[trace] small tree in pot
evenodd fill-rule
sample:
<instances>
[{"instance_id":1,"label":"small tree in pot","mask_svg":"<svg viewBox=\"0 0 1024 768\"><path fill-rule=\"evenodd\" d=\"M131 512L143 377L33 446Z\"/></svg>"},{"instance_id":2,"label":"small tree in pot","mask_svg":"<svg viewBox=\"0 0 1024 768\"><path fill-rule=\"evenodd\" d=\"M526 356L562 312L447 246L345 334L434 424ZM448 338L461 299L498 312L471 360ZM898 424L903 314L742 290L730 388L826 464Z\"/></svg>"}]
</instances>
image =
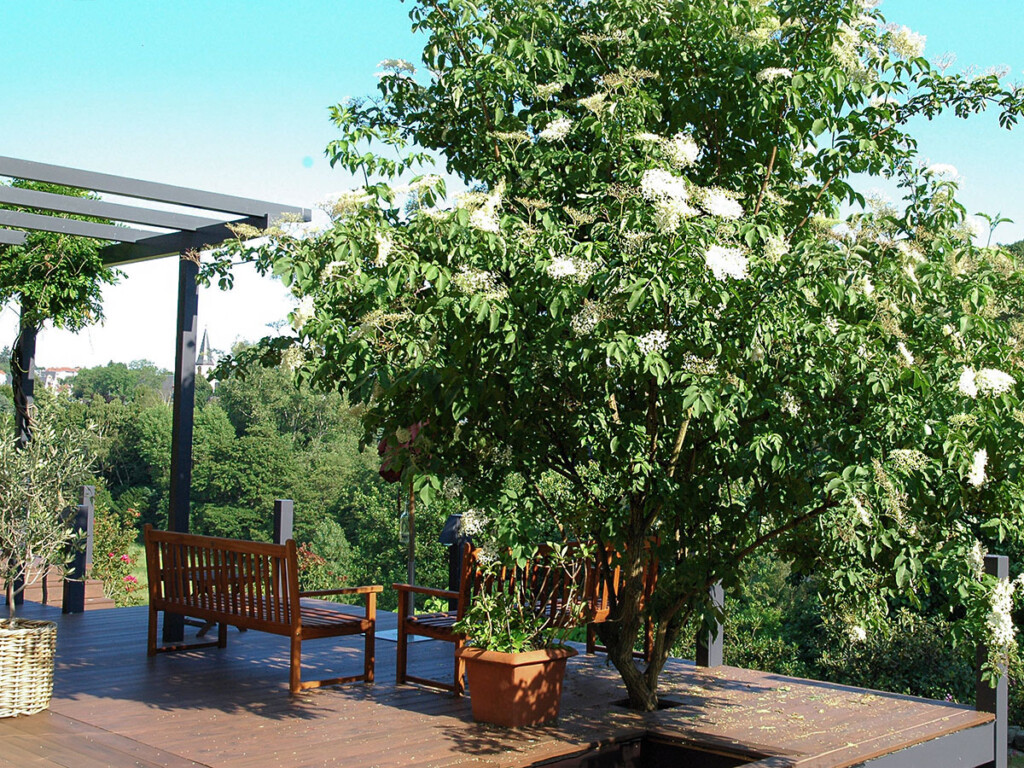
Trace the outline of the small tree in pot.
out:
<instances>
[{"instance_id":1,"label":"small tree in pot","mask_svg":"<svg viewBox=\"0 0 1024 768\"><path fill-rule=\"evenodd\" d=\"M83 441L68 428L58 429L47 416L36 420L32 440L20 449L13 434L0 439L0 574L7 587L8 619L0 620L0 717L35 713L47 707L52 689L53 659L57 626L51 622L17 619L14 595L41 575L46 564L63 564L75 547L77 536L67 511L73 503L75 489L87 478L90 461ZM32 568L41 563L44 568Z\"/></svg>"}]
</instances>

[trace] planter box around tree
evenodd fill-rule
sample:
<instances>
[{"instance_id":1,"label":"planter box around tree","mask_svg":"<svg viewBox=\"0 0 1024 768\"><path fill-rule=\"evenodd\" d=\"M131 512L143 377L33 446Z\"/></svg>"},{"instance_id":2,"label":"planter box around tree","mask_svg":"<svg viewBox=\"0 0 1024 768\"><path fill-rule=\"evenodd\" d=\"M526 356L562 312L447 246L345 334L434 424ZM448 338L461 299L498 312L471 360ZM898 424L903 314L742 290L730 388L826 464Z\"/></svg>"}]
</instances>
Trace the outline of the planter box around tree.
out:
<instances>
[{"instance_id":1,"label":"planter box around tree","mask_svg":"<svg viewBox=\"0 0 1024 768\"><path fill-rule=\"evenodd\" d=\"M546 649L521 653L506 653L469 646L458 650L457 655L465 661L474 720L509 727L517 727L541 724L558 718L566 661L577 654L576 650L566 647Z\"/></svg>"}]
</instances>

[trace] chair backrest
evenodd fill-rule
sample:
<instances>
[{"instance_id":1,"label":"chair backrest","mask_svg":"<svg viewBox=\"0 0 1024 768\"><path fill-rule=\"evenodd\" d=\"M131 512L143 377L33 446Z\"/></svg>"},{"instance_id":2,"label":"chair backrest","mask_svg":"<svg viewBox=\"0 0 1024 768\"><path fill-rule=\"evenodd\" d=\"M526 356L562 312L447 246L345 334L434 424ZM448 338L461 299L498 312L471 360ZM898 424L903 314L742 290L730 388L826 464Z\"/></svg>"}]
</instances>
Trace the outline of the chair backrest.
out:
<instances>
[{"instance_id":1,"label":"chair backrest","mask_svg":"<svg viewBox=\"0 0 1024 768\"><path fill-rule=\"evenodd\" d=\"M293 539L282 545L162 531L147 525L144 532L151 603L158 607L168 606L198 617L234 616L240 619L239 626L279 629L296 626L300 622L296 549Z\"/></svg>"},{"instance_id":2,"label":"chair backrest","mask_svg":"<svg viewBox=\"0 0 1024 768\"><path fill-rule=\"evenodd\" d=\"M525 597L556 626L572 626L593 621L602 621L607 617L611 603L610 593L618 590L621 583L620 568L615 564L610 579L601 577L605 562L612 562L613 558L598 558L589 553L585 553L580 545L571 542L564 557L552 559L553 549L547 545L538 546L537 553L523 565L509 568L504 566L485 576L479 567L479 549L466 544L463 554L457 617L463 617L474 596L483 591L507 591L521 587Z\"/></svg>"}]
</instances>

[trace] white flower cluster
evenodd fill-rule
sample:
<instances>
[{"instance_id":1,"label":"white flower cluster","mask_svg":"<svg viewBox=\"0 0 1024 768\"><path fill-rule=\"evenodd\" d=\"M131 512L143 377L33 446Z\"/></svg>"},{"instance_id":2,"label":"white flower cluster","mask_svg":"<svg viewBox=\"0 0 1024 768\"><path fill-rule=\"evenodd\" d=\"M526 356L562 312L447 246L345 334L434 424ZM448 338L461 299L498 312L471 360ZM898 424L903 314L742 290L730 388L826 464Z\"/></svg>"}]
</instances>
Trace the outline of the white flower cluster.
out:
<instances>
[{"instance_id":1,"label":"white flower cluster","mask_svg":"<svg viewBox=\"0 0 1024 768\"><path fill-rule=\"evenodd\" d=\"M788 390L784 390L781 395L781 407L783 412L794 418L798 416L800 411L800 405L794 394Z\"/></svg>"},{"instance_id":2,"label":"white flower cluster","mask_svg":"<svg viewBox=\"0 0 1024 768\"><path fill-rule=\"evenodd\" d=\"M596 268L593 264L577 259L560 257L554 257L546 269L547 274L554 279L572 278L579 284L585 283L595 272Z\"/></svg>"},{"instance_id":3,"label":"white flower cluster","mask_svg":"<svg viewBox=\"0 0 1024 768\"><path fill-rule=\"evenodd\" d=\"M897 349L907 366L912 366L916 364L915 358L914 357L907 347L904 342L900 341L897 345Z\"/></svg>"},{"instance_id":4,"label":"white flower cluster","mask_svg":"<svg viewBox=\"0 0 1024 768\"><path fill-rule=\"evenodd\" d=\"M792 70L788 68L767 68L758 72L756 76L757 81L771 83L778 79L785 78L787 79L792 78L793 74Z\"/></svg>"},{"instance_id":5,"label":"white flower cluster","mask_svg":"<svg viewBox=\"0 0 1024 768\"><path fill-rule=\"evenodd\" d=\"M712 272L716 279L722 280L728 277L739 279L745 279L748 275L748 259L740 248L729 248L718 245L712 245L705 254L705 261L707 266Z\"/></svg>"},{"instance_id":6,"label":"white flower cluster","mask_svg":"<svg viewBox=\"0 0 1024 768\"><path fill-rule=\"evenodd\" d=\"M897 27L891 24L886 30L890 32L889 45L893 53L902 58L919 58L923 53L926 42L926 37L909 29L905 26Z\"/></svg>"},{"instance_id":7,"label":"white flower cluster","mask_svg":"<svg viewBox=\"0 0 1024 768\"><path fill-rule=\"evenodd\" d=\"M727 191L717 188L708 188L701 191L698 201L699 205L710 215L720 218L733 220L742 217L744 212L742 207Z\"/></svg>"},{"instance_id":8,"label":"white flower cluster","mask_svg":"<svg viewBox=\"0 0 1024 768\"><path fill-rule=\"evenodd\" d=\"M1013 596L1016 585L1015 581L1000 580L996 583L991 598L991 609L986 622L989 633L990 642L996 649L1008 649L1014 644L1016 631L1012 620Z\"/></svg>"},{"instance_id":9,"label":"white flower cluster","mask_svg":"<svg viewBox=\"0 0 1024 768\"><path fill-rule=\"evenodd\" d=\"M683 357L681 369L689 373L695 375L715 375L718 371L718 367L717 362L713 359L706 359L698 357L692 353L688 353Z\"/></svg>"},{"instance_id":10,"label":"white flower cluster","mask_svg":"<svg viewBox=\"0 0 1024 768\"><path fill-rule=\"evenodd\" d=\"M309 296L304 296L300 301L299 306L294 309L291 314L291 325L295 331L300 331L303 327L313 316L315 312L313 298Z\"/></svg>"},{"instance_id":11,"label":"white flower cluster","mask_svg":"<svg viewBox=\"0 0 1024 768\"><path fill-rule=\"evenodd\" d=\"M663 150L673 166L680 169L688 167L695 163L701 151L695 140L689 135L682 133L678 133L671 139L663 143Z\"/></svg>"},{"instance_id":12,"label":"white flower cluster","mask_svg":"<svg viewBox=\"0 0 1024 768\"><path fill-rule=\"evenodd\" d=\"M849 627L849 637L852 642L857 643L866 641L867 637L866 629L860 625L854 625Z\"/></svg>"},{"instance_id":13,"label":"white flower cluster","mask_svg":"<svg viewBox=\"0 0 1024 768\"><path fill-rule=\"evenodd\" d=\"M579 100L578 103L585 108L599 116L609 107L606 103L607 96L604 92L599 92L587 97Z\"/></svg>"},{"instance_id":14,"label":"white flower cluster","mask_svg":"<svg viewBox=\"0 0 1024 768\"><path fill-rule=\"evenodd\" d=\"M535 92L538 97L543 100L549 100L560 92L563 88L563 84L556 82L536 86Z\"/></svg>"},{"instance_id":15,"label":"white flower cluster","mask_svg":"<svg viewBox=\"0 0 1024 768\"><path fill-rule=\"evenodd\" d=\"M327 197L320 207L333 217L338 218L356 212L372 202L374 198L362 188L351 190L346 190Z\"/></svg>"},{"instance_id":16,"label":"white flower cluster","mask_svg":"<svg viewBox=\"0 0 1024 768\"><path fill-rule=\"evenodd\" d=\"M1016 384L1016 380L1008 374L998 369L984 368L978 371L975 378L978 390L983 394L994 396L999 396L1009 391Z\"/></svg>"},{"instance_id":17,"label":"white flower cluster","mask_svg":"<svg viewBox=\"0 0 1024 768\"><path fill-rule=\"evenodd\" d=\"M496 563L498 560L498 550L492 541L485 541L477 549L475 554L476 562L481 566L486 567Z\"/></svg>"},{"instance_id":18,"label":"white flower cluster","mask_svg":"<svg viewBox=\"0 0 1024 768\"><path fill-rule=\"evenodd\" d=\"M981 448L974 453L972 464L967 480L968 483L975 487L979 487L985 483L986 479L985 471L987 463L987 449Z\"/></svg>"},{"instance_id":19,"label":"white flower cluster","mask_svg":"<svg viewBox=\"0 0 1024 768\"><path fill-rule=\"evenodd\" d=\"M461 497L463 492L463 481L461 477L454 475L445 478L442 487L442 493L445 498L452 499Z\"/></svg>"},{"instance_id":20,"label":"white flower cluster","mask_svg":"<svg viewBox=\"0 0 1024 768\"><path fill-rule=\"evenodd\" d=\"M903 240L899 240L896 245L898 252L911 262L918 263L923 263L926 259L919 245Z\"/></svg>"},{"instance_id":21,"label":"white flower cluster","mask_svg":"<svg viewBox=\"0 0 1024 768\"><path fill-rule=\"evenodd\" d=\"M644 356L657 352L662 353L668 346L668 336L666 332L661 330L655 330L636 338L637 347Z\"/></svg>"},{"instance_id":22,"label":"white flower cluster","mask_svg":"<svg viewBox=\"0 0 1024 768\"><path fill-rule=\"evenodd\" d=\"M559 279L569 277L575 275L578 271L575 263L571 258L561 257L555 257L546 268L547 274L554 279Z\"/></svg>"},{"instance_id":23,"label":"white flower cluster","mask_svg":"<svg viewBox=\"0 0 1024 768\"><path fill-rule=\"evenodd\" d=\"M864 526L869 527L872 525L873 521L870 510L857 496L852 496L852 502L853 506L860 520Z\"/></svg>"},{"instance_id":24,"label":"white flower cluster","mask_svg":"<svg viewBox=\"0 0 1024 768\"><path fill-rule=\"evenodd\" d=\"M926 173L932 176L954 180L960 179L959 173L956 167L950 164L942 163L936 163L926 167Z\"/></svg>"},{"instance_id":25,"label":"white flower cluster","mask_svg":"<svg viewBox=\"0 0 1024 768\"><path fill-rule=\"evenodd\" d=\"M976 372L972 368L966 367L958 380L958 390L964 395L973 399L980 394L996 397L1008 392L1016 384L1016 380L1008 374L998 369L984 368Z\"/></svg>"},{"instance_id":26,"label":"white flower cluster","mask_svg":"<svg viewBox=\"0 0 1024 768\"><path fill-rule=\"evenodd\" d=\"M976 540L971 550L968 555L968 564L975 577L980 580L984 572L985 559L987 552L981 542Z\"/></svg>"},{"instance_id":27,"label":"white flower cluster","mask_svg":"<svg viewBox=\"0 0 1024 768\"><path fill-rule=\"evenodd\" d=\"M389 237L378 232L375 236L377 247L377 253L373 264L379 268L387 267L389 257L394 247L394 243Z\"/></svg>"},{"instance_id":28,"label":"white flower cluster","mask_svg":"<svg viewBox=\"0 0 1024 768\"><path fill-rule=\"evenodd\" d=\"M645 172L641 182L641 192L643 196L654 203L656 224L661 232L671 234L677 230L683 219L696 216L698 212L688 204L689 194L685 180L663 169L652 169Z\"/></svg>"},{"instance_id":29,"label":"white flower cluster","mask_svg":"<svg viewBox=\"0 0 1024 768\"><path fill-rule=\"evenodd\" d=\"M684 202L689 199L689 194L685 180L664 169L650 169L645 172L641 180L641 192L646 199L654 201L665 199L679 200Z\"/></svg>"},{"instance_id":30,"label":"white flower cluster","mask_svg":"<svg viewBox=\"0 0 1024 768\"><path fill-rule=\"evenodd\" d=\"M923 469L927 466L929 461L926 455L920 451L915 449L895 449L890 454L890 462L895 469L902 472L919 471Z\"/></svg>"},{"instance_id":31,"label":"white flower cluster","mask_svg":"<svg viewBox=\"0 0 1024 768\"><path fill-rule=\"evenodd\" d=\"M765 258L772 263L778 263L782 258L790 252L790 244L780 237L773 235L765 242L764 249Z\"/></svg>"},{"instance_id":32,"label":"white flower cluster","mask_svg":"<svg viewBox=\"0 0 1024 768\"><path fill-rule=\"evenodd\" d=\"M406 60L398 58L390 58L382 60L377 64L378 68L391 71L397 73L414 74L416 70L414 65L410 62Z\"/></svg>"},{"instance_id":33,"label":"white flower cluster","mask_svg":"<svg viewBox=\"0 0 1024 768\"><path fill-rule=\"evenodd\" d=\"M869 106L878 109L885 107L886 108L892 108L899 107L900 103L894 94L877 94L872 96L869 102Z\"/></svg>"},{"instance_id":34,"label":"white flower cluster","mask_svg":"<svg viewBox=\"0 0 1024 768\"><path fill-rule=\"evenodd\" d=\"M498 214L498 209L501 205L504 188L502 183L489 194L473 192L462 194L456 198L456 206L471 211L469 222L470 226L477 230L497 234L500 230L500 224Z\"/></svg>"},{"instance_id":35,"label":"white flower cluster","mask_svg":"<svg viewBox=\"0 0 1024 768\"><path fill-rule=\"evenodd\" d=\"M570 323L573 331L577 336L584 336L592 332L600 321L604 320L608 315L607 307L603 303L587 300L584 304L580 312L573 316Z\"/></svg>"},{"instance_id":36,"label":"white flower cluster","mask_svg":"<svg viewBox=\"0 0 1024 768\"><path fill-rule=\"evenodd\" d=\"M549 122L547 125L538 135L541 140L549 142L559 141L565 138L571 130L572 124L571 120L565 117L561 117Z\"/></svg>"},{"instance_id":37,"label":"white flower cluster","mask_svg":"<svg viewBox=\"0 0 1024 768\"><path fill-rule=\"evenodd\" d=\"M634 135L633 138L638 141L645 143L653 143L657 144L662 142L663 138L656 134L648 132L641 132Z\"/></svg>"},{"instance_id":38,"label":"white flower cluster","mask_svg":"<svg viewBox=\"0 0 1024 768\"><path fill-rule=\"evenodd\" d=\"M463 512L460 523L460 533L467 537L471 537L478 536L484 532L489 524L490 519L485 512L475 508L468 508Z\"/></svg>"},{"instance_id":39,"label":"white flower cluster","mask_svg":"<svg viewBox=\"0 0 1024 768\"><path fill-rule=\"evenodd\" d=\"M466 294L480 294L487 300L500 300L506 298L508 294L507 288L500 284L493 273L483 270L463 266L454 276L454 283Z\"/></svg>"},{"instance_id":40,"label":"white flower cluster","mask_svg":"<svg viewBox=\"0 0 1024 768\"><path fill-rule=\"evenodd\" d=\"M822 323L825 327L832 335L836 335L839 331L839 324L835 317L829 315L823 318Z\"/></svg>"}]
</instances>

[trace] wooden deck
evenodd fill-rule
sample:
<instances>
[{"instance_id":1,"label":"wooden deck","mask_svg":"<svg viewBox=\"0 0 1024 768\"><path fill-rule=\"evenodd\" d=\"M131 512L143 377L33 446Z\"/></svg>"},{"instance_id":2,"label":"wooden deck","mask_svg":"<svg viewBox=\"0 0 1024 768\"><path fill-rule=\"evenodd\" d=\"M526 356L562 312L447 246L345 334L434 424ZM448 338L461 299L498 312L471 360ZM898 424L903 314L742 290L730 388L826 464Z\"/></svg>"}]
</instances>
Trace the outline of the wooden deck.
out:
<instances>
[{"instance_id":1,"label":"wooden deck","mask_svg":"<svg viewBox=\"0 0 1024 768\"><path fill-rule=\"evenodd\" d=\"M599 657L579 656L569 662L561 719L557 725L516 732L472 723L469 701L417 687L394 685L394 643L377 640L377 684L328 688L288 697L288 639L231 629L227 648L146 657L146 608L103 610L65 617L53 608L28 604L21 615L60 621L55 694L49 713L0 721L0 766L91 768L95 766L138 766L244 768L251 766L430 766L469 765L478 768L513 768L557 760L603 744L654 734L748 757L756 767L840 768L956 732L979 735L992 718L966 707L725 667L702 671L683 661L670 661L664 676L664 694L681 705L643 716L612 704L626 695L616 672ZM362 640L344 638L303 643L303 662L316 673L345 675L361 669ZM443 679L451 668L451 644L429 641L412 644L410 672ZM378 629L394 628L396 616L382 612Z\"/></svg>"}]
</instances>

